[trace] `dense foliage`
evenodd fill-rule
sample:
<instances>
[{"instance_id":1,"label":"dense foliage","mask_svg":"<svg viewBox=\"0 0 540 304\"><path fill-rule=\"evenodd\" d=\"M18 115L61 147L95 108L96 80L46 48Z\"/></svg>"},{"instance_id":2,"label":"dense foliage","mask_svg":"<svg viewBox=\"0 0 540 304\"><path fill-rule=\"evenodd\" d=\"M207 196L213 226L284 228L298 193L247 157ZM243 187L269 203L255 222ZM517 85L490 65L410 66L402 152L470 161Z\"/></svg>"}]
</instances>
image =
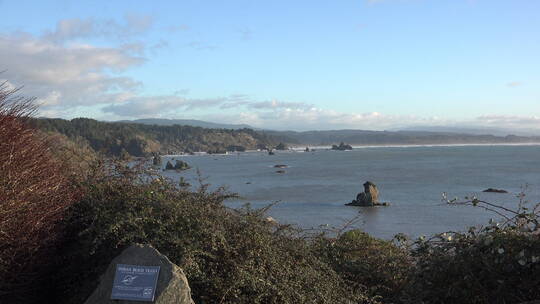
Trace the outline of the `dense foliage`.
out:
<instances>
[{"instance_id":1,"label":"dense foliage","mask_svg":"<svg viewBox=\"0 0 540 304\"><path fill-rule=\"evenodd\" d=\"M53 119L35 119L33 122L36 127L46 132L60 133L75 141L84 142L96 152L101 152L109 156L119 156L128 155L140 157L147 156L153 152L160 152L166 154L173 154L183 152L195 152L224 153L228 151L243 151L247 149L256 149L261 147L272 146L276 143L274 138L263 133L248 129L235 130L231 129L210 129L181 125L165 126L138 124L134 123L105 122L84 118L71 119L73 120Z\"/></svg>"},{"instance_id":2,"label":"dense foliage","mask_svg":"<svg viewBox=\"0 0 540 304\"><path fill-rule=\"evenodd\" d=\"M120 169L113 176L102 172L88 179L82 186L87 190L85 196L70 209L66 222L66 241L61 261L62 273L58 273L55 281L58 303L82 303L96 285L99 277L111 259L127 246L133 243L150 243L184 269L191 287L194 300L199 303L372 303L360 288L355 288L355 293L331 266L320 258L306 240L292 236L296 233L289 228L266 221L260 211L248 209L230 210L221 203L228 195L222 192L208 193L202 189L196 192L185 191L159 177L140 183L140 174L127 169ZM74 294L74 290L82 291Z\"/></svg>"},{"instance_id":3,"label":"dense foliage","mask_svg":"<svg viewBox=\"0 0 540 304\"><path fill-rule=\"evenodd\" d=\"M351 230L340 234L337 238L321 237L315 239L314 247L317 252L346 282L353 290L366 292L374 298L382 299L386 302L396 300L407 283L410 270L412 266L412 260L407 251L396 246L391 242L374 238L359 230Z\"/></svg>"},{"instance_id":4,"label":"dense foliage","mask_svg":"<svg viewBox=\"0 0 540 304\"><path fill-rule=\"evenodd\" d=\"M16 95L16 90L8 89L5 84L0 84L0 297L8 299L13 303L25 301L35 295L30 292L38 282L46 278L41 275L50 265L50 261L46 258L58 240L59 222L68 206L77 198L77 192L68 180L69 173L64 162L58 160L51 149L51 139L29 126L27 122L34 109L32 101Z\"/></svg>"},{"instance_id":5,"label":"dense foliage","mask_svg":"<svg viewBox=\"0 0 540 304\"><path fill-rule=\"evenodd\" d=\"M515 210L473 198L463 204L452 201L448 203L471 205L487 209L499 214L504 221L502 223L494 222L487 226L478 229L472 228L467 232L450 232L438 234L427 240L419 238L410 254L417 260L412 280L407 292L410 298L419 303L519 303L540 299L540 228L540 203L529 207L522 194Z\"/></svg>"}]
</instances>

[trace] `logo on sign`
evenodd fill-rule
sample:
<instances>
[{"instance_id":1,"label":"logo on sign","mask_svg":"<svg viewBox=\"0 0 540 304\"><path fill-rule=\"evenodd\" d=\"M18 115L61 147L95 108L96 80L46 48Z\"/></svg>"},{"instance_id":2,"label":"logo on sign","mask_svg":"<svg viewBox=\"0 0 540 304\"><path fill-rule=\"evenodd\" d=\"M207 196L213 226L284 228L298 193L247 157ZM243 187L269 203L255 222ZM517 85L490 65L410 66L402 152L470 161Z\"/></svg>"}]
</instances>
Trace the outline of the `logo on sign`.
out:
<instances>
[{"instance_id":1,"label":"logo on sign","mask_svg":"<svg viewBox=\"0 0 540 304\"><path fill-rule=\"evenodd\" d=\"M131 275L127 275L120 281L125 285L129 285L133 284L134 280L138 277L136 276Z\"/></svg>"},{"instance_id":2,"label":"logo on sign","mask_svg":"<svg viewBox=\"0 0 540 304\"><path fill-rule=\"evenodd\" d=\"M149 288L145 288L143 291L143 296L150 296L154 293L151 292L153 292L153 288L147 287Z\"/></svg>"}]
</instances>

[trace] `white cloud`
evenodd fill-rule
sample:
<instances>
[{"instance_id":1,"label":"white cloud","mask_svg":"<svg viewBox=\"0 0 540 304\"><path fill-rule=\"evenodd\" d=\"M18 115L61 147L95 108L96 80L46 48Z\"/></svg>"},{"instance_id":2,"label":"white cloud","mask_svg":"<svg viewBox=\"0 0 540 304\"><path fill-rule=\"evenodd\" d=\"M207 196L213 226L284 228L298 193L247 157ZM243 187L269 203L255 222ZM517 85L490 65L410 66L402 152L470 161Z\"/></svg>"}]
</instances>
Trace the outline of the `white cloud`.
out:
<instances>
[{"instance_id":1,"label":"white cloud","mask_svg":"<svg viewBox=\"0 0 540 304\"><path fill-rule=\"evenodd\" d=\"M304 103L292 102L286 102L274 100L270 101L268 101L254 102L249 104L248 106L253 109L292 109L294 110L309 109L313 108L313 105L308 104Z\"/></svg>"},{"instance_id":2,"label":"white cloud","mask_svg":"<svg viewBox=\"0 0 540 304\"><path fill-rule=\"evenodd\" d=\"M525 116L503 115L485 115L477 118L475 122L480 125L497 127L502 128L516 128L520 129L525 128L536 129L540 129L540 117L536 116Z\"/></svg>"},{"instance_id":3,"label":"white cloud","mask_svg":"<svg viewBox=\"0 0 540 304\"><path fill-rule=\"evenodd\" d=\"M94 18L83 19L77 18L60 20L57 24L55 30L47 32L43 37L47 40L55 42L62 42L82 38L101 37L117 39L127 39L145 32L153 26L154 21L151 16L141 15L126 15L121 23L111 19L92 19Z\"/></svg>"},{"instance_id":4,"label":"white cloud","mask_svg":"<svg viewBox=\"0 0 540 304\"><path fill-rule=\"evenodd\" d=\"M405 127L412 124L423 125L428 125L443 124L447 122L435 117L427 118L413 116L399 115L387 115L376 112L360 113L347 113L314 107L305 107L293 108L289 107L279 108L274 108L254 109L248 105L243 109L238 109L239 114L219 114L209 115L207 119L215 121L221 121L229 123L243 123L262 128L277 129L305 130L324 129L355 129L378 130Z\"/></svg>"},{"instance_id":5,"label":"white cloud","mask_svg":"<svg viewBox=\"0 0 540 304\"><path fill-rule=\"evenodd\" d=\"M142 64L146 59L136 54L128 47L99 47L87 44L73 43L64 44L45 38L23 33L0 35L0 56L2 60L0 69L5 70L1 77L8 79L16 86L24 86L21 93L28 96L35 96L42 104L41 110L45 111L52 107L58 107L63 108L104 103L112 103L122 101L116 99L119 93L133 92L142 85L138 81L121 75L121 73L132 67Z\"/></svg>"},{"instance_id":6,"label":"white cloud","mask_svg":"<svg viewBox=\"0 0 540 304\"><path fill-rule=\"evenodd\" d=\"M104 113L111 113L123 117L143 117L162 116L168 114L175 114L179 111L190 111L198 109L205 109L222 107L229 103L238 103L241 99L245 98L244 95L232 95L228 97L206 98L197 99L181 97L177 95L163 95L161 96L137 96L127 99L122 103L107 106L102 109Z\"/></svg>"}]
</instances>

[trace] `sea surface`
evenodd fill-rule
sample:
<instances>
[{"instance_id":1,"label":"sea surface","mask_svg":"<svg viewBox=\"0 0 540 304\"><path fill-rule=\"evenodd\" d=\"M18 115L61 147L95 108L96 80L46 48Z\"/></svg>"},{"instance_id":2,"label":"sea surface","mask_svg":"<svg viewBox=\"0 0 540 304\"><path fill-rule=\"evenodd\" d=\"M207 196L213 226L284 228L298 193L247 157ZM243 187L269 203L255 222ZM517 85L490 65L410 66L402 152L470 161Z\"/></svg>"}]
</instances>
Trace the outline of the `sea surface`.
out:
<instances>
[{"instance_id":1,"label":"sea surface","mask_svg":"<svg viewBox=\"0 0 540 304\"><path fill-rule=\"evenodd\" d=\"M266 213L281 223L290 223L302 228L341 227L357 216L357 222L351 227L361 229L377 237L391 239L396 233L404 233L414 238L423 235L427 236L447 231L465 231L471 226L486 225L491 218L498 220L497 214L476 207L446 204L442 199L442 194L447 193L449 199L456 197L460 200L473 196L509 207L516 207L519 200L517 196L524 188L528 204L540 202L540 145L514 146L484 145L475 146L356 147L353 151L335 151L319 148L314 152L292 151L278 151L274 156L263 152L248 152L225 155L169 156L163 158L164 163L170 159L181 159L188 162L192 169L178 173L168 170L165 175L176 180L182 176L195 187L198 183L197 168L212 187L224 186L243 197L226 202L230 207L239 207L249 202L253 208L260 208L274 202L279 202ZM389 207L355 207L343 205L354 199L365 181L371 181L378 186L381 201L392 203ZM485 188L497 188L508 190L509 194L483 193ZM288 165L285 169L274 168L275 165ZM286 173L275 173L283 169Z\"/></svg>"}]
</instances>

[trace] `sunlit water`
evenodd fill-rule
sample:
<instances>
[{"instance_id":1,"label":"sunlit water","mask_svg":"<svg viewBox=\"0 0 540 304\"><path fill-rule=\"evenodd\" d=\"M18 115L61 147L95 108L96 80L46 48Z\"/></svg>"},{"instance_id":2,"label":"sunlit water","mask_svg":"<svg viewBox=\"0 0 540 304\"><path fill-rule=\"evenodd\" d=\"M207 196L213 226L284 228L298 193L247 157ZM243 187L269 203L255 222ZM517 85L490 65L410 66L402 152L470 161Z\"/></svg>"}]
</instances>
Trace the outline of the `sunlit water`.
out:
<instances>
[{"instance_id":1,"label":"sunlit water","mask_svg":"<svg viewBox=\"0 0 540 304\"><path fill-rule=\"evenodd\" d=\"M441 201L442 193L447 191L449 198L475 195L482 199L514 207L518 201L516 195L521 191L521 187L528 184L526 199L533 203L540 201L540 146L448 146L443 147L374 147L343 151L318 150L314 152L278 152L273 156L260 152L250 152L230 155L174 156L187 162L194 168L180 173L169 171L163 174L177 180L183 175L192 185L197 185L196 167L213 187L227 186L230 191L240 194L243 199L227 202L228 206L237 207L249 202L254 207L262 207L276 201L281 202L269 210L268 215L283 223L291 223L303 228L310 228L325 225L339 227L360 213L359 221L354 226L375 236L389 239L399 232L414 237L452 230L462 232L470 226L484 224L497 215L479 208L464 206L450 206ZM378 186L381 201L392 202L390 207L365 208L346 206L362 189L362 184L369 180ZM488 187L506 189L510 194L481 193ZM285 169L273 168L278 164L288 165ZM275 173L278 170L286 170L284 174Z\"/></svg>"}]
</instances>

